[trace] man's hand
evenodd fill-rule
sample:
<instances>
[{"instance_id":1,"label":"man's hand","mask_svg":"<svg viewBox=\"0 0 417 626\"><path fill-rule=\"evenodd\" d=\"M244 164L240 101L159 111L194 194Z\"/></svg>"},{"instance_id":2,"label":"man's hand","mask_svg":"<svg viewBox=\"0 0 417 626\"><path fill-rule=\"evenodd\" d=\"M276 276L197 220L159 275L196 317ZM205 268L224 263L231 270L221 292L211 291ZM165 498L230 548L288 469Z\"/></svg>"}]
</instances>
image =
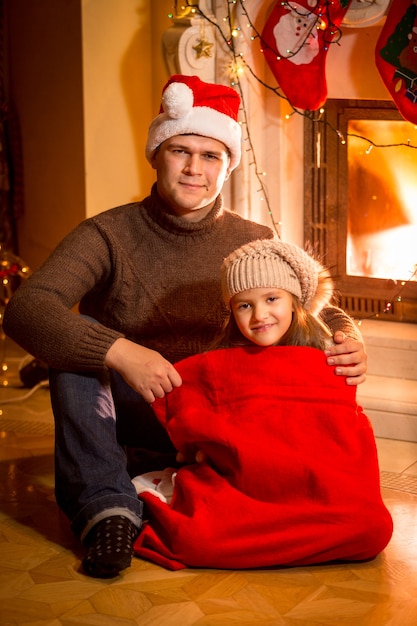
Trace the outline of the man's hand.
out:
<instances>
[{"instance_id":1,"label":"man's hand","mask_svg":"<svg viewBox=\"0 0 417 626\"><path fill-rule=\"evenodd\" d=\"M162 398L176 387L181 386L182 382L181 378L174 366L170 363L159 353L124 338L118 338L107 352L105 364L109 367L118 371L127 383L141 395L147 403L151 403L157 398Z\"/></svg>"},{"instance_id":2,"label":"man's hand","mask_svg":"<svg viewBox=\"0 0 417 626\"><path fill-rule=\"evenodd\" d=\"M367 362L367 356L364 346L361 342L348 337L340 330L335 333L333 338L336 345L325 350L328 365L336 365L335 374L342 376L346 376L346 383L349 385L357 385L362 383L366 380Z\"/></svg>"}]
</instances>

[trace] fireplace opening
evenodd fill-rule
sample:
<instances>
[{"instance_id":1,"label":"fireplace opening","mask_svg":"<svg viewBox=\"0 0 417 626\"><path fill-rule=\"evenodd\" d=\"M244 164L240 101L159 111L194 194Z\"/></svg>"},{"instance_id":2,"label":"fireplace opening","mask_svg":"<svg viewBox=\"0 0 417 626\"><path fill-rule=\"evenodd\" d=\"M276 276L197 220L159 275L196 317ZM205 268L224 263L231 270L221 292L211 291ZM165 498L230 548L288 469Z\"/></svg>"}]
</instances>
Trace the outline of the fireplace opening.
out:
<instances>
[{"instance_id":1,"label":"fireplace opening","mask_svg":"<svg viewBox=\"0 0 417 626\"><path fill-rule=\"evenodd\" d=\"M316 112L315 120L305 120L305 169L304 174L305 196L305 240L331 270L338 289L338 304L355 318L378 317L394 321L417 322L417 150L407 146L417 144L417 128L402 118L393 104L389 102L348 100L327 100L325 114Z\"/></svg>"}]
</instances>

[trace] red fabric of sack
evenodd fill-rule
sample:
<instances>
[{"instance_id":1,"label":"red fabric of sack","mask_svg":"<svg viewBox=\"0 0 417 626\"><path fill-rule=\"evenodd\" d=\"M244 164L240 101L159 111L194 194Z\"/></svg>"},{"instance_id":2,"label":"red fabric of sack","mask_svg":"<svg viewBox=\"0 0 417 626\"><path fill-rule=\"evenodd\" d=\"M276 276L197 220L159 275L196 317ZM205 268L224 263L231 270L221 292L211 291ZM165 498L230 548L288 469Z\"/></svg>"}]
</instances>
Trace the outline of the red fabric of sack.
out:
<instances>
[{"instance_id":1,"label":"red fabric of sack","mask_svg":"<svg viewBox=\"0 0 417 626\"><path fill-rule=\"evenodd\" d=\"M177 473L172 503L168 505L149 493L140 494L146 505L148 520L135 543L135 554L171 569L178 569L188 566L236 569L286 565L304 565L337 560L365 560L375 556L385 548L392 534L392 519L381 498L377 455L373 432L368 419L356 402L356 388L349 386L326 363L324 353L313 348L277 347L265 348L250 347L214 351L188 358L176 365L184 384L152 406L178 450L203 450L209 461L183 467Z\"/></svg>"}]
</instances>

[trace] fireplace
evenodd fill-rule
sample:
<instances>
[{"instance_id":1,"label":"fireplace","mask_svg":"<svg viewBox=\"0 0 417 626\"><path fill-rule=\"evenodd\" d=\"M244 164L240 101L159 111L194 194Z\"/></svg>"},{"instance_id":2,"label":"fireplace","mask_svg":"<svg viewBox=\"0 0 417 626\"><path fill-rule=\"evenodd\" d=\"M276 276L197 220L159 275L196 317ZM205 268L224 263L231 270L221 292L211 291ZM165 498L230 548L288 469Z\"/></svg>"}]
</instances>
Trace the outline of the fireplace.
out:
<instances>
[{"instance_id":1,"label":"fireplace","mask_svg":"<svg viewBox=\"0 0 417 626\"><path fill-rule=\"evenodd\" d=\"M305 192L305 240L329 268L336 282L339 305L356 319L379 318L392 321L417 322L417 150L406 146L417 145L417 128L402 118L393 104L385 101L328 100L324 112L316 112L314 119L305 120L305 174L304 178Z\"/></svg>"}]
</instances>

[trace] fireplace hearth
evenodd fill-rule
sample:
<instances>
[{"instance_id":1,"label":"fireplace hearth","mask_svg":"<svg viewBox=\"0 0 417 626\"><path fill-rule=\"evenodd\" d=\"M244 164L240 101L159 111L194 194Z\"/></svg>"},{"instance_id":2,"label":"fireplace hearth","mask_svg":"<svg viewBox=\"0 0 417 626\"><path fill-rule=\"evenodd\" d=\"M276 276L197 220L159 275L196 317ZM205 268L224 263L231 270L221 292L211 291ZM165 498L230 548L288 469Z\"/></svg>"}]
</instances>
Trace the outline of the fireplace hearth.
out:
<instances>
[{"instance_id":1,"label":"fireplace hearth","mask_svg":"<svg viewBox=\"0 0 417 626\"><path fill-rule=\"evenodd\" d=\"M305 190L304 235L305 241L329 268L336 283L338 296L337 304L356 319L377 318L387 320L417 323L417 150L407 147L407 143L417 146L417 129L410 123L403 120L392 102L384 101L327 100L324 113L316 112L314 121L307 119L305 123L305 147L304 186Z\"/></svg>"}]
</instances>

